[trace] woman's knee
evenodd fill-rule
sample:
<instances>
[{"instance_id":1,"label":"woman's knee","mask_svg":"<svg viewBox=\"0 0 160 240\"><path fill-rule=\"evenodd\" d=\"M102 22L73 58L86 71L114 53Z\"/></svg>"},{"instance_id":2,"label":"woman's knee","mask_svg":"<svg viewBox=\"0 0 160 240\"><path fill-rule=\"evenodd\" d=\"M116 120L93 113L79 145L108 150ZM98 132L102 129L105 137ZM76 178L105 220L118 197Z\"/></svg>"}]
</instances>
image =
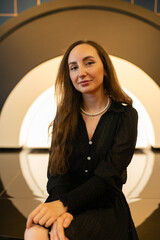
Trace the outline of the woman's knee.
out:
<instances>
[{"instance_id":1,"label":"woman's knee","mask_svg":"<svg viewBox=\"0 0 160 240\"><path fill-rule=\"evenodd\" d=\"M46 240L50 239L48 237L48 230L46 229L41 226L37 225L34 225L28 229L25 230L24 236L24 240L39 240L44 239L42 240Z\"/></svg>"}]
</instances>

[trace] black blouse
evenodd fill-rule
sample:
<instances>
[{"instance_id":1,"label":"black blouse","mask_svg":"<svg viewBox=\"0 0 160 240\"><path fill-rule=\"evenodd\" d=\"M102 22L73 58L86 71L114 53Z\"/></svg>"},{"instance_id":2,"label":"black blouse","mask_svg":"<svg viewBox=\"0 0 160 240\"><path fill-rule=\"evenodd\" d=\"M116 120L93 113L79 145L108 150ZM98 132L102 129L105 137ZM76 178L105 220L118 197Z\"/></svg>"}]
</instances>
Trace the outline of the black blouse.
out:
<instances>
[{"instance_id":1,"label":"black blouse","mask_svg":"<svg viewBox=\"0 0 160 240\"><path fill-rule=\"evenodd\" d=\"M63 175L53 176L48 175L47 189L49 196L45 202L48 202L60 199L68 207L68 211L73 212L82 209L86 209L89 207L101 207L106 205L107 203L106 199L116 196L122 193L122 186L126 181L127 178L126 169L132 158L135 147L137 135L137 121L138 117L136 111L133 107L125 105L112 101L110 108L101 117L91 140L89 140L85 123L80 113L77 135L73 145L73 150L69 160L69 169L67 173Z\"/></svg>"}]
</instances>

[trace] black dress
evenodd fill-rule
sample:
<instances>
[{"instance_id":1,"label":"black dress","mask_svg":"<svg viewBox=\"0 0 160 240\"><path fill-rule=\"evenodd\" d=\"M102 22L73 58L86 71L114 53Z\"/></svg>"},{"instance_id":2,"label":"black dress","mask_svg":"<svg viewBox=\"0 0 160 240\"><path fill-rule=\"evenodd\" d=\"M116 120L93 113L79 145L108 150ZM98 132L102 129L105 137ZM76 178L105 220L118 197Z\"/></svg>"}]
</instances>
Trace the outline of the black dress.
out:
<instances>
[{"instance_id":1,"label":"black dress","mask_svg":"<svg viewBox=\"0 0 160 240\"><path fill-rule=\"evenodd\" d=\"M137 111L132 107L123 105L114 101L112 101L110 108L101 117L91 140L89 140L85 123L80 113L77 134L73 146L73 150L69 160L69 168L68 173L54 177L48 174L48 181L47 188L49 195L46 201L47 202L53 201L59 199L68 207L68 212L74 215L74 220L66 231L66 236L71 240L137 240L138 238L128 205L122 191L122 185L126 182L127 176L126 169L132 158L135 147L137 135Z\"/></svg>"}]
</instances>

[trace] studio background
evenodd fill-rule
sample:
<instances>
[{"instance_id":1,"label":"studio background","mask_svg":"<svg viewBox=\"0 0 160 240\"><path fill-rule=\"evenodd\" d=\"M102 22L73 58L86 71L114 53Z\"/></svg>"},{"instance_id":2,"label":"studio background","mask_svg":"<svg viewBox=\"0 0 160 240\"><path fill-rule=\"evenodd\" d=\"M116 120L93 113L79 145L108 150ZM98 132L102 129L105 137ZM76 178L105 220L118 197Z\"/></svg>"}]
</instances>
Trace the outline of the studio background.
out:
<instances>
[{"instance_id":1,"label":"studio background","mask_svg":"<svg viewBox=\"0 0 160 240\"><path fill-rule=\"evenodd\" d=\"M134 158L128 170L128 182L123 188L129 202L140 238L144 240L153 239L157 240L160 233L158 226L160 222L159 215L160 191L158 185L159 177L158 172L159 168L160 130L159 126L160 120L160 69L159 65L160 59L160 1L156 0L134 0L128 1L110 0L57 0L53 1L31 0L27 1L21 0L0 0L0 109L1 113L0 120L0 177L1 181L0 194L0 210L3 216L0 221L0 235L22 236L27 216L31 209L43 202L47 194L45 189L46 181L46 172L48 160L48 149L50 142L48 135L48 126L53 119L56 109L56 105L54 101L54 84L59 63L66 48L73 42L80 39L90 39L99 42L109 52L117 73L120 82L124 89L134 99L134 106L137 110L139 115L138 138ZM16 215L17 227L12 227ZM7 213L6 209L10 209L9 219Z\"/></svg>"}]
</instances>

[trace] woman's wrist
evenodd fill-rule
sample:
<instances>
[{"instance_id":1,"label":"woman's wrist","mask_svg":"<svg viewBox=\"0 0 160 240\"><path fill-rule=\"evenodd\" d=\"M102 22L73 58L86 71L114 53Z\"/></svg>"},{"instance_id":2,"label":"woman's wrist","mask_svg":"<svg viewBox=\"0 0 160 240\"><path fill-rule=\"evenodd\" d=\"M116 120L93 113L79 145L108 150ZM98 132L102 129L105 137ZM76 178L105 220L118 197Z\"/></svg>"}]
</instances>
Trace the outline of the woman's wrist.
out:
<instances>
[{"instance_id":1,"label":"woman's wrist","mask_svg":"<svg viewBox=\"0 0 160 240\"><path fill-rule=\"evenodd\" d=\"M60 200L62 199L59 199L58 201L63 209L64 209L64 212L67 212L68 208L68 206L66 205L67 204Z\"/></svg>"}]
</instances>

